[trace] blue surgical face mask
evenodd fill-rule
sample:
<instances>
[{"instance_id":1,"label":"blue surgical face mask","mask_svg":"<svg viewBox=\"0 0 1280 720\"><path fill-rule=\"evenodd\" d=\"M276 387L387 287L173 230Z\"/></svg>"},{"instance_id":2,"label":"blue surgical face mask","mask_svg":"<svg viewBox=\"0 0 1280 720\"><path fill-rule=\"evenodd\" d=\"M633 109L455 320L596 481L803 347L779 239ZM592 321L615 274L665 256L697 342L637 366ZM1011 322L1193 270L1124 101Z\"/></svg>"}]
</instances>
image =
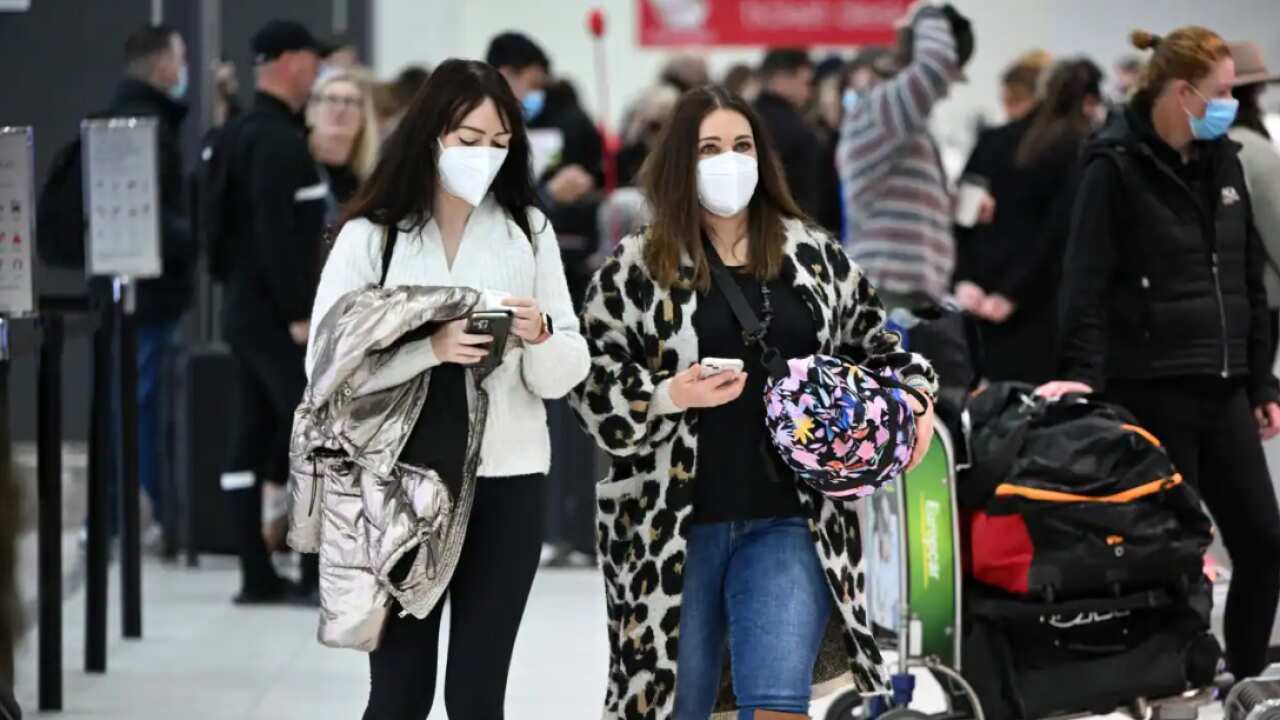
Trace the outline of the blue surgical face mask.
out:
<instances>
[{"instance_id":1,"label":"blue surgical face mask","mask_svg":"<svg viewBox=\"0 0 1280 720\"><path fill-rule=\"evenodd\" d=\"M522 100L522 107L526 120L531 120L537 117L542 111L545 105L546 95L545 90L540 89L536 89L528 92Z\"/></svg>"},{"instance_id":2,"label":"blue surgical face mask","mask_svg":"<svg viewBox=\"0 0 1280 720\"><path fill-rule=\"evenodd\" d=\"M1206 107L1203 117L1198 117L1188 112L1190 128L1195 139L1200 140L1213 140L1224 136L1232 125L1238 111L1239 101L1233 98L1212 98L1206 99ZM1202 98L1205 97L1193 87L1193 91Z\"/></svg>"},{"instance_id":3,"label":"blue surgical face mask","mask_svg":"<svg viewBox=\"0 0 1280 720\"><path fill-rule=\"evenodd\" d=\"M851 113L854 109L859 101L860 95L858 91L852 88L847 88L843 91L842 98L842 105L843 109L846 114Z\"/></svg>"},{"instance_id":4,"label":"blue surgical face mask","mask_svg":"<svg viewBox=\"0 0 1280 720\"><path fill-rule=\"evenodd\" d=\"M176 84L169 89L169 95L176 100L180 100L184 98L187 92L189 83L189 75L188 66L184 64L180 67Z\"/></svg>"}]
</instances>

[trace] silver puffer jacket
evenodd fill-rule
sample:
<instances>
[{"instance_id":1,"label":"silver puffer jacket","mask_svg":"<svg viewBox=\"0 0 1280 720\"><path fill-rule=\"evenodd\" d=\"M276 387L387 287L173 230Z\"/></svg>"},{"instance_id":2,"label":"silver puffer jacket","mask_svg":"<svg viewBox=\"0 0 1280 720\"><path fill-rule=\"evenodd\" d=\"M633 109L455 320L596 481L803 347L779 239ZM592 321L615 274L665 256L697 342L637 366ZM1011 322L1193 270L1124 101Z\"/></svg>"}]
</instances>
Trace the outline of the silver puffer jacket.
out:
<instances>
[{"instance_id":1,"label":"silver puffer jacket","mask_svg":"<svg viewBox=\"0 0 1280 720\"><path fill-rule=\"evenodd\" d=\"M291 501L289 544L300 552L319 553L321 608L319 639L324 645L371 651L377 647L393 600L412 616L424 619L443 595L458 559L472 503L488 400L476 370L466 373L470 427L462 487L455 499L434 471L396 462L423 407L431 374L429 369L389 389L362 392L362 388L378 387L377 374L400 352L411 352L412 343L399 343L408 333L428 323L450 321L467 315L481 301L478 291L462 288L396 287L363 289L343 296L321 322L313 338L311 382L295 415L290 449ZM409 573L396 583L388 577L398 561L416 551Z\"/></svg>"}]
</instances>

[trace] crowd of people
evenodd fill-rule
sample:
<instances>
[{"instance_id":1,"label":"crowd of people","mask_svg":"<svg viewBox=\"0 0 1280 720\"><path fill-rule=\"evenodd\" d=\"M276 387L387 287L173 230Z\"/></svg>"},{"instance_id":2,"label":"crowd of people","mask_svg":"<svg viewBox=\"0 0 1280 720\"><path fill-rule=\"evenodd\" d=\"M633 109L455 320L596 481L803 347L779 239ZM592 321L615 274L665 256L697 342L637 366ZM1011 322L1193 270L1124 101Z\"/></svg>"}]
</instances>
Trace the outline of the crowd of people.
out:
<instances>
[{"instance_id":1,"label":"crowd of people","mask_svg":"<svg viewBox=\"0 0 1280 720\"><path fill-rule=\"evenodd\" d=\"M1280 432L1280 388L1272 372L1280 326L1280 159L1258 99L1272 76L1256 47L1192 26L1162 36L1134 33L1135 55L1107 74L1091 59L1028 51L1000 74L1005 123L982 130L960 177L948 177L932 127L934 110L965 77L976 30L954 7L924 5L902 23L898 44L820 60L804 48L769 49L758 67L735 66L716 84L698 56L677 56L627 110L616 143L603 135L543 48L520 32L497 34L480 60L408 68L385 84L294 22L273 21L253 36L255 102L240 108L233 68L216 67L219 93L193 214L178 139L189 75L181 35L163 25L144 28L126 42L126 71L111 112L159 116L165 276L140 283L139 341L140 477L153 505L164 503L158 471L160 367L192 300L200 250L225 290L221 332L238 364L236 433L221 482L236 524L243 578L236 603L321 605L326 643L372 649L368 718L425 718L432 703L443 592L454 597L445 697L451 717L500 718L512 648L538 563L603 567L611 649L607 706L609 715L706 718L717 704L726 647L738 706L756 717L804 717L816 663L874 692L887 677L866 618L854 506L778 478L788 471L765 429L767 356L837 355L891 370L927 402L909 396L920 437L902 451L904 465L918 462L929 441L938 386L952 383L943 337L894 324L889 312L952 300L979 324L984 379L1033 383L1045 396L1096 392L1129 408L1164 444L1217 522L1236 570L1225 613L1228 666L1241 677L1262 671L1280 589L1280 516L1260 443ZM397 513L421 514L428 480L443 483L468 532L400 536ZM404 484L413 502L385 500L386 524L371 532L343 501L361 493L361 477ZM306 552L299 581L283 576L272 561L292 511L291 545ZM508 311L503 337L468 322L471 311ZM700 362L708 357L747 361L712 374ZM597 445L611 460L606 480L595 477ZM846 638L838 650L822 643L830 623Z\"/></svg>"}]
</instances>

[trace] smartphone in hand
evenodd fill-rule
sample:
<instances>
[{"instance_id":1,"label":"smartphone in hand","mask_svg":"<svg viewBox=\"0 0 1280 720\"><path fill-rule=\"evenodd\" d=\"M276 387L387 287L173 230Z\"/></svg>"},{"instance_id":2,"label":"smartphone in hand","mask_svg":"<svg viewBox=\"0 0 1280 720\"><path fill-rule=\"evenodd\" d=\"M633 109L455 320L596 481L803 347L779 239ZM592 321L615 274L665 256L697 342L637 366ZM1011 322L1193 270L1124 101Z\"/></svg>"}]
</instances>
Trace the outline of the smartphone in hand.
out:
<instances>
[{"instance_id":1,"label":"smartphone in hand","mask_svg":"<svg viewBox=\"0 0 1280 720\"><path fill-rule=\"evenodd\" d=\"M712 358L708 357L701 360L699 364L700 368L700 379L704 379L715 376L727 371L731 371L742 372L745 367L744 361L740 359Z\"/></svg>"},{"instance_id":2,"label":"smartphone in hand","mask_svg":"<svg viewBox=\"0 0 1280 720\"><path fill-rule=\"evenodd\" d=\"M492 368L500 364L505 353L505 349L510 332L514 315L511 310L486 310L472 313L468 318L465 332L470 334L487 335L493 338L488 348L488 355L475 366L479 367Z\"/></svg>"}]
</instances>

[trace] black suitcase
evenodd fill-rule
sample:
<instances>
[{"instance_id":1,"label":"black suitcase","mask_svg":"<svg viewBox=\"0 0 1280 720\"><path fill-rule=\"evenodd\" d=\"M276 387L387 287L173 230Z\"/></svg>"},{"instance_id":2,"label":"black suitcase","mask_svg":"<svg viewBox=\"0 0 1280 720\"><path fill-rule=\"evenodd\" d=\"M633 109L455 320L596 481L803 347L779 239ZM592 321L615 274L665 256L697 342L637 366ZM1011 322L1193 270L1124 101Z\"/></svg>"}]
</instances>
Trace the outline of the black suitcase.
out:
<instances>
[{"instance_id":1,"label":"black suitcase","mask_svg":"<svg viewBox=\"0 0 1280 720\"><path fill-rule=\"evenodd\" d=\"M977 586L966 591L963 673L978 694L988 720L1029 720L1053 715L1083 713L1107 714L1136 700L1168 697L1213 684L1222 649L1208 628L1213 597L1207 581L1180 588L1160 589L1120 596L1052 603L1036 602Z\"/></svg>"},{"instance_id":2,"label":"black suitcase","mask_svg":"<svg viewBox=\"0 0 1280 720\"><path fill-rule=\"evenodd\" d=\"M22 716L21 710L11 692L6 688L0 688L0 720L21 720Z\"/></svg>"},{"instance_id":3,"label":"black suitcase","mask_svg":"<svg viewBox=\"0 0 1280 720\"><path fill-rule=\"evenodd\" d=\"M237 374L235 360L225 345L197 345L185 352L178 362L174 417L175 451L175 466L183 531L183 544L187 551L189 562L193 564L200 553L233 554L238 550L233 521L220 484L234 430Z\"/></svg>"}]
</instances>

